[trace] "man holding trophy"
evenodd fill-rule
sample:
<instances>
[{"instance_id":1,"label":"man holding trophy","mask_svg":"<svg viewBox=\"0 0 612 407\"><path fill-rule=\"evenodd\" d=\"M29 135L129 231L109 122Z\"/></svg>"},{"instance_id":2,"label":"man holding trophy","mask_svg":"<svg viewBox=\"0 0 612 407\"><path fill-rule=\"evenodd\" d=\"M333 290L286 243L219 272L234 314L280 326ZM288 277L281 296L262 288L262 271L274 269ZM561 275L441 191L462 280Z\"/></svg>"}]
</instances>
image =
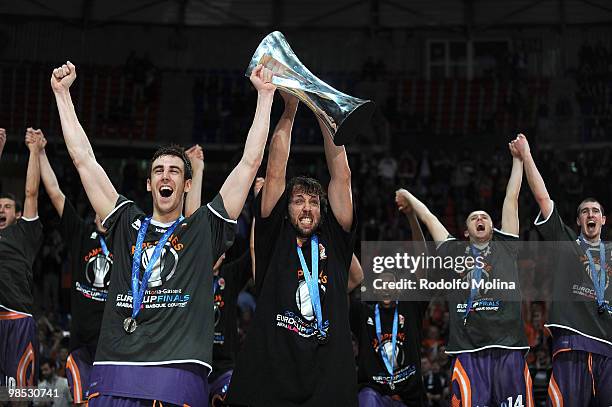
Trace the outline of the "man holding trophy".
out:
<instances>
[{"instance_id":1,"label":"man holding trophy","mask_svg":"<svg viewBox=\"0 0 612 407\"><path fill-rule=\"evenodd\" d=\"M338 146L338 134L344 140L349 134L342 136L341 125L348 122L324 113L330 109L316 109L317 93L304 93L317 77L303 78L309 73L299 62L280 34L275 32L264 40L256 52L251 67L264 60L275 74L273 81L278 84L285 102L285 110L270 143L265 185L255 204L255 286L259 301L243 351L239 355L227 398L229 405L267 406L357 406L356 374L351 342L348 304L346 295L355 234L355 221L351 188L351 174L344 146ZM285 181L291 141L291 131L298 103L297 96L316 113L323 136L326 159L331 178L327 192L316 179L301 176ZM294 59L293 64L281 62L288 54ZM303 89L296 89L296 78L302 79ZM360 101L368 106L372 102ZM268 39L276 44L266 44Z\"/></svg>"}]
</instances>

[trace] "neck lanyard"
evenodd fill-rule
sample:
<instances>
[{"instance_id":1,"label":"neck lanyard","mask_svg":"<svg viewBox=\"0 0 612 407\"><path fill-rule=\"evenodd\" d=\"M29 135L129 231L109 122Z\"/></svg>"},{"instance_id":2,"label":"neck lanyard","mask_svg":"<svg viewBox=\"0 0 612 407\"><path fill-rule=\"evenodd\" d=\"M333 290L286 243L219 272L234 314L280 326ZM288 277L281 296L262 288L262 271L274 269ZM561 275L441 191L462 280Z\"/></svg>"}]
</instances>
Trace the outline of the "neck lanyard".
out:
<instances>
[{"instance_id":1,"label":"neck lanyard","mask_svg":"<svg viewBox=\"0 0 612 407\"><path fill-rule=\"evenodd\" d=\"M386 368L391 377L389 384L391 390L395 390L394 379L394 363L396 354L398 323L398 302L396 301L393 321L392 334L392 346L391 357L389 358L382 346L382 331L381 326L379 304L375 304L375 316L376 332L379 345L379 353L380 353Z\"/></svg>"},{"instance_id":2,"label":"neck lanyard","mask_svg":"<svg viewBox=\"0 0 612 407\"><path fill-rule=\"evenodd\" d=\"M110 254L109 249L108 251L107 245L104 238L99 234L98 233L99 238L99 242L102 250L105 256L105 257L109 258Z\"/></svg>"},{"instance_id":3,"label":"neck lanyard","mask_svg":"<svg viewBox=\"0 0 612 407\"><path fill-rule=\"evenodd\" d=\"M132 266L132 290L133 304L131 317L124 319L124 329L129 333L133 333L137 326L136 318L139 313L146 289L155 264L161 256L161 251L179 223L184 219L181 215L164 233L155 247L153 253L146 266L142 281L139 280L140 267L142 254L142 247L148 227L151 221L151 217L146 217L140 227L134 252Z\"/></svg>"},{"instance_id":4,"label":"neck lanyard","mask_svg":"<svg viewBox=\"0 0 612 407\"><path fill-rule=\"evenodd\" d=\"M592 246L587 242L582 234L579 237L580 245L586 254L589 262L589 269L596 293L596 299L598 306L598 312L603 313L606 307L605 300L605 290L607 267L606 269L605 250L605 245L601 239L599 245L600 267L598 275L597 273L594 260L590 249Z\"/></svg>"},{"instance_id":5,"label":"neck lanyard","mask_svg":"<svg viewBox=\"0 0 612 407\"><path fill-rule=\"evenodd\" d=\"M473 302L478 290L477 285L481 280L482 276L482 268L477 266L478 262L475 262L472 277L473 278L469 281L470 285L470 292L466 308L464 315L464 325L468 324L467 323L467 319L472 308ZM474 246L475 245L470 244L470 249L475 259L481 255L481 251ZM476 284L473 284L475 280Z\"/></svg>"},{"instance_id":6,"label":"neck lanyard","mask_svg":"<svg viewBox=\"0 0 612 407\"><path fill-rule=\"evenodd\" d=\"M297 244L297 251L308 289L311 301L312 307L314 311L316 319L318 331L317 337L320 343L326 343L328 336L324 326L319 291L319 250L318 237L314 234L311 238L311 260L312 272L311 274L306 262L301 247Z\"/></svg>"}]
</instances>

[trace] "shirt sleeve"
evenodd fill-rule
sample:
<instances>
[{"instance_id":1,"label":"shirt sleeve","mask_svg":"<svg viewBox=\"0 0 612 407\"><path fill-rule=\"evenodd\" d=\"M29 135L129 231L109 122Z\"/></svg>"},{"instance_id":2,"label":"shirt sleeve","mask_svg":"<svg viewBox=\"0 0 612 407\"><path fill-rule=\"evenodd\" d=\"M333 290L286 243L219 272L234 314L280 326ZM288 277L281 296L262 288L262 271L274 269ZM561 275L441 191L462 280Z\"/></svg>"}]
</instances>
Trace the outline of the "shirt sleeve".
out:
<instances>
[{"instance_id":1,"label":"shirt sleeve","mask_svg":"<svg viewBox=\"0 0 612 407\"><path fill-rule=\"evenodd\" d=\"M115 207L102 222L103 226L108 230L107 235L112 236L115 232L119 224L123 222L136 222L138 216L142 216L143 212L137 208L134 202L119 194Z\"/></svg>"},{"instance_id":2,"label":"shirt sleeve","mask_svg":"<svg viewBox=\"0 0 612 407\"><path fill-rule=\"evenodd\" d=\"M24 237L25 246L28 250L25 251L27 257L30 264L34 262L43 242L43 227L39 217L29 219L22 217L18 221L18 226Z\"/></svg>"},{"instance_id":3,"label":"shirt sleeve","mask_svg":"<svg viewBox=\"0 0 612 407\"><path fill-rule=\"evenodd\" d=\"M255 263L255 290L258 295L259 293L272 257L274 246L282 227L283 221L287 215L288 200L286 191L281 196L269 215L265 218L261 216L262 193L258 194L254 202L255 224L254 237Z\"/></svg>"},{"instance_id":4,"label":"shirt sleeve","mask_svg":"<svg viewBox=\"0 0 612 407\"><path fill-rule=\"evenodd\" d=\"M324 216L323 225L321 226L327 228L331 241L334 245L338 245L340 250L339 251L343 256L342 261L347 265L346 270L346 274L348 277L348 274L354 250L354 246L356 234L357 218L354 206L353 209L353 222L349 231L345 231L338 222L330 207L328 207L327 212Z\"/></svg>"},{"instance_id":5,"label":"shirt sleeve","mask_svg":"<svg viewBox=\"0 0 612 407\"><path fill-rule=\"evenodd\" d=\"M361 328L362 315L364 311L366 304L361 302L361 301L354 298L351 298L350 302L349 315L350 328L354 335L358 338L360 338L361 332Z\"/></svg>"},{"instance_id":6,"label":"shirt sleeve","mask_svg":"<svg viewBox=\"0 0 612 407\"><path fill-rule=\"evenodd\" d=\"M547 218L543 218L542 213L539 213L534 222L537 230L546 241L553 241L566 240L566 227L561 218L557 210L555 203L553 201L553 209Z\"/></svg>"},{"instance_id":7,"label":"shirt sleeve","mask_svg":"<svg viewBox=\"0 0 612 407\"><path fill-rule=\"evenodd\" d=\"M518 256L520 240L518 235L507 233L497 229L494 229L493 234L493 240L494 240L500 243L514 256Z\"/></svg>"},{"instance_id":8,"label":"shirt sleeve","mask_svg":"<svg viewBox=\"0 0 612 407\"><path fill-rule=\"evenodd\" d=\"M64 205L64 207L60 221L59 230L65 243L70 243L72 246L76 239L81 239L85 229L85 222L78 214L72 204L66 198Z\"/></svg>"},{"instance_id":9,"label":"shirt sleeve","mask_svg":"<svg viewBox=\"0 0 612 407\"><path fill-rule=\"evenodd\" d=\"M213 200L206 205L206 212L211 234L211 241L213 253L213 263L215 263L220 256L232 246L237 228L237 221L230 218L226 211L223 200L220 194L217 194Z\"/></svg>"}]
</instances>

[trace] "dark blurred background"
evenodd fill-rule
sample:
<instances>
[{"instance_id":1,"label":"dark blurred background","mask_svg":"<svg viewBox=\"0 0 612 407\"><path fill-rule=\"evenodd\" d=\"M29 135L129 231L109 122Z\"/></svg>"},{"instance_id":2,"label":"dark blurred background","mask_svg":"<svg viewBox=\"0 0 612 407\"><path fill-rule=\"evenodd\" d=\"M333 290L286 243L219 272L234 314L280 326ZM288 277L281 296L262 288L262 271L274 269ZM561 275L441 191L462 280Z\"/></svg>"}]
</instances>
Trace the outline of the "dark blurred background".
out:
<instances>
[{"instance_id":1,"label":"dark blurred background","mask_svg":"<svg viewBox=\"0 0 612 407\"><path fill-rule=\"evenodd\" d=\"M485 208L498 222L511 161L506 143L520 132L526 134L551 195L566 221L570 222L582 197L595 196L609 209L612 199L612 5L604 0L415 0L298 1L164 0L151 1L25 0L0 3L0 127L7 128L8 140L0 165L0 190L23 196L27 151L23 140L26 127L41 128L49 140L48 154L66 195L86 217L90 209L62 140L56 105L48 82L53 68L69 59L77 66L78 77L72 92L77 112L99 159L120 192L148 208L150 199L145 189L147 160L158 145L172 142L188 146L199 142L205 151L204 199L212 198L239 157L254 111L256 94L244 72L259 41L270 31L281 30L304 65L321 79L347 94L376 101L377 109L370 125L348 148L361 240L409 240L407 224L397 212L392 195L397 187L407 187L423 200L454 234L462 233L465 216L473 209ZM65 364L65 332L70 326L69 290L70 270L56 227L58 219L41 189L41 213L47 238L35 271L42 354ZM327 175L320 133L311 111L301 105L295 125L289 175L308 174L325 181ZM447 387L449 360L443 352L448 332L448 312L443 302L433 301L424 325L424 372ZM534 380L536 398L543 399L550 370L548 334L543 327L547 305L526 300L525 323L532 350L528 357ZM524 181L520 209L522 238L536 240L537 236L531 225L538 211ZM244 335L254 309L247 290L242 306L240 326ZM241 223L241 237L246 238L249 220L248 207ZM275 103L272 126L283 108L280 96ZM537 263L527 256L521 263L524 268L535 268Z\"/></svg>"}]
</instances>

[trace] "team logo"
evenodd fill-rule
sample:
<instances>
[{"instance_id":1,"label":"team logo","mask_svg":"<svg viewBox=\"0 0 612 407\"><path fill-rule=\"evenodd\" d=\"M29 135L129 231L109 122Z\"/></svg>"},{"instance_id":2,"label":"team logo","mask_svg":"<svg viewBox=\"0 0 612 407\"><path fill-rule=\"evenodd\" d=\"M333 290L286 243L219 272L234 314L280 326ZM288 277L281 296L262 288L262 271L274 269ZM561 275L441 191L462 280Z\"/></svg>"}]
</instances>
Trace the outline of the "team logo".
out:
<instances>
[{"instance_id":1,"label":"team logo","mask_svg":"<svg viewBox=\"0 0 612 407\"><path fill-rule=\"evenodd\" d=\"M134 229L139 230L141 226L141 221L140 219L136 219L131 225Z\"/></svg>"},{"instance_id":2,"label":"team logo","mask_svg":"<svg viewBox=\"0 0 612 407\"><path fill-rule=\"evenodd\" d=\"M392 359L393 355L392 354L392 340L384 340L382 343L382 350L386 356L387 360L393 360L393 370L395 370L399 367L403 365L405 356L401 346L402 342L398 340L396 346L395 357Z\"/></svg>"},{"instance_id":3,"label":"team logo","mask_svg":"<svg viewBox=\"0 0 612 407\"><path fill-rule=\"evenodd\" d=\"M153 267L153 269L147 287L152 288L160 286L164 284L172 278L175 274L178 262L178 254L168 241L163 249L159 258ZM152 257L155 247L150 247L143 250L141 261L141 267L145 270L151 258Z\"/></svg>"},{"instance_id":4,"label":"team logo","mask_svg":"<svg viewBox=\"0 0 612 407\"><path fill-rule=\"evenodd\" d=\"M320 260L324 260L327 259L326 250L323 244L319 243L319 256Z\"/></svg>"},{"instance_id":5,"label":"team logo","mask_svg":"<svg viewBox=\"0 0 612 407\"><path fill-rule=\"evenodd\" d=\"M313 321L315 318L314 310L312 304L310 295L308 290L308 286L305 280L300 280L296 293L296 304L300 312L304 318L308 321ZM321 305L323 304L325 295L326 289L324 285L319 284L319 289L320 301Z\"/></svg>"},{"instance_id":6,"label":"team logo","mask_svg":"<svg viewBox=\"0 0 612 407\"><path fill-rule=\"evenodd\" d=\"M589 261L586 255L581 258L583 262L584 268L586 274L592 281L600 275L601 268L600 263L599 254L593 256L595 271L595 273L591 273ZM611 274L612 276L612 264L610 264L610 257L606 256L606 278L605 289L607 289L609 285L610 279ZM610 255L612 256L612 252Z\"/></svg>"},{"instance_id":7,"label":"team logo","mask_svg":"<svg viewBox=\"0 0 612 407\"><path fill-rule=\"evenodd\" d=\"M467 281L471 287L476 283L480 283L477 289L476 298L482 297L482 296L486 295L489 290L486 286L491 279L490 274L484 269L482 269L480 282L476 281L474 275L476 270L472 269L467 273L465 275L462 279L463 281Z\"/></svg>"},{"instance_id":8,"label":"team logo","mask_svg":"<svg viewBox=\"0 0 612 407\"><path fill-rule=\"evenodd\" d=\"M110 269L113 263L111 259L106 257L103 253L100 253L90 258L86 265L85 274L87 280L94 288L107 288L110 281Z\"/></svg>"},{"instance_id":9,"label":"team logo","mask_svg":"<svg viewBox=\"0 0 612 407\"><path fill-rule=\"evenodd\" d=\"M367 322L368 325L374 326L374 323L371 317L368 317Z\"/></svg>"},{"instance_id":10,"label":"team logo","mask_svg":"<svg viewBox=\"0 0 612 407\"><path fill-rule=\"evenodd\" d=\"M399 327L402 328L404 327L405 319L403 315L399 313L398 318Z\"/></svg>"}]
</instances>

